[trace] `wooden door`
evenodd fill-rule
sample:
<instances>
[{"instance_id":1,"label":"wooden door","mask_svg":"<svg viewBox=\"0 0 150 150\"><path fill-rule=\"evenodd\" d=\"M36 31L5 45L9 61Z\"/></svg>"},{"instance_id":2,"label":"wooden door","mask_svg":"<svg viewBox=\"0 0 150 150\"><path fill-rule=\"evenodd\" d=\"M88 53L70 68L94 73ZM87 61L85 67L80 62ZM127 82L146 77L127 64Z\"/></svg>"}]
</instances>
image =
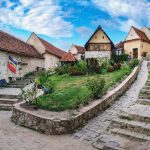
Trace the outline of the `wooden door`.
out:
<instances>
[{"instance_id":1,"label":"wooden door","mask_svg":"<svg viewBox=\"0 0 150 150\"><path fill-rule=\"evenodd\" d=\"M133 58L138 58L138 48L134 48L133 51Z\"/></svg>"}]
</instances>

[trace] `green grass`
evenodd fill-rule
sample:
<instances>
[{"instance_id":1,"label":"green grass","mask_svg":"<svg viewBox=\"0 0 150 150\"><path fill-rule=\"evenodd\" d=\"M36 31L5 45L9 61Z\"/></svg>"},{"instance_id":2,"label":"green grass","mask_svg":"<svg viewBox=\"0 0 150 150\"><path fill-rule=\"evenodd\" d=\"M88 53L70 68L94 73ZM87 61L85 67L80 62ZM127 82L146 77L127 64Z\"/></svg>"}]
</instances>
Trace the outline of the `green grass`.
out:
<instances>
[{"instance_id":1,"label":"green grass","mask_svg":"<svg viewBox=\"0 0 150 150\"><path fill-rule=\"evenodd\" d=\"M102 74L90 75L82 76L78 76L58 75L53 75L51 78L53 82L54 82L56 86L55 88L55 92L51 94L44 95L36 99L33 103L43 109L56 111L60 111L68 109L75 109L82 105L88 104L88 103L90 100L90 96L91 94L89 90L87 89L86 84L88 79L91 79L97 77L97 76L100 77L104 78L106 82L106 89L110 88L112 86L122 79L126 75L130 73L131 71L131 69L126 65L124 65L120 70L110 73Z\"/></svg>"}]
</instances>

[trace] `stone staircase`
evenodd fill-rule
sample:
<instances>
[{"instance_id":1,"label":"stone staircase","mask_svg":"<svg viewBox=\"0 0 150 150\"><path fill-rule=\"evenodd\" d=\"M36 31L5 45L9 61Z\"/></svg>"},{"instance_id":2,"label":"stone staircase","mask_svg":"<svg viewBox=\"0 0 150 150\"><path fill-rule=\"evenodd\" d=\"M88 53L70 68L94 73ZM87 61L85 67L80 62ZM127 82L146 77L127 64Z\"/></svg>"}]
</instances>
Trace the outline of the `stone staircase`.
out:
<instances>
[{"instance_id":1,"label":"stone staircase","mask_svg":"<svg viewBox=\"0 0 150 150\"><path fill-rule=\"evenodd\" d=\"M119 150L130 149L133 145L138 147L139 144L142 144L147 141L150 141L150 80L148 80L144 87L142 89L139 95L137 102L133 105L132 105L126 110L121 111L117 118L116 118L112 120L110 125L108 131L102 135L98 138L97 142L94 143L93 146L98 149L103 150L111 149L112 150Z\"/></svg>"},{"instance_id":2,"label":"stone staircase","mask_svg":"<svg viewBox=\"0 0 150 150\"><path fill-rule=\"evenodd\" d=\"M4 87L8 88L23 88L27 85L34 82L35 78L36 77L25 77L18 79L15 81L13 81L9 83Z\"/></svg>"},{"instance_id":3,"label":"stone staircase","mask_svg":"<svg viewBox=\"0 0 150 150\"><path fill-rule=\"evenodd\" d=\"M11 95L0 94L0 111L3 110L7 111L11 111L13 107L13 104L17 103L19 101L20 95L13 95L9 94Z\"/></svg>"}]
</instances>

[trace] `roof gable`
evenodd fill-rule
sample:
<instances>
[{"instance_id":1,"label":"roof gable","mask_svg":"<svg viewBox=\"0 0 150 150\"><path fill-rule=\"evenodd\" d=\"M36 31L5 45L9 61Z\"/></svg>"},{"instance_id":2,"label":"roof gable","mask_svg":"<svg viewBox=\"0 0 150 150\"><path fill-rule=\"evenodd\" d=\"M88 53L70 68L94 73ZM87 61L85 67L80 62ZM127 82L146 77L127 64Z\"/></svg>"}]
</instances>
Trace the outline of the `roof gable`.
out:
<instances>
[{"instance_id":1,"label":"roof gable","mask_svg":"<svg viewBox=\"0 0 150 150\"><path fill-rule=\"evenodd\" d=\"M93 38L97 39L95 40L97 41L93 43L112 43L114 45L110 38L109 37L101 27L100 25L92 35L85 45L86 48L87 46L87 44L91 42L92 44L93 42ZM103 38L104 35L104 40ZM104 34L101 34L102 33Z\"/></svg>"},{"instance_id":2,"label":"roof gable","mask_svg":"<svg viewBox=\"0 0 150 150\"><path fill-rule=\"evenodd\" d=\"M150 41L144 32L132 26L125 40L126 41L131 40L140 39L147 42L150 42Z\"/></svg>"},{"instance_id":3,"label":"roof gable","mask_svg":"<svg viewBox=\"0 0 150 150\"><path fill-rule=\"evenodd\" d=\"M85 52L85 48L81 46L75 45L74 46L78 52L79 53L80 53L84 54Z\"/></svg>"},{"instance_id":4,"label":"roof gable","mask_svg":"<svg viewBox=\"0 0 150 150\"><path fill-rule=\"evenodd\" d=\"M45 52L49 53L56 56L60 58L65 54L66 54L66 52L56 47L43 39L39 37L38 37L41 42L45 48Z\"/></svg>"}]
</instances>

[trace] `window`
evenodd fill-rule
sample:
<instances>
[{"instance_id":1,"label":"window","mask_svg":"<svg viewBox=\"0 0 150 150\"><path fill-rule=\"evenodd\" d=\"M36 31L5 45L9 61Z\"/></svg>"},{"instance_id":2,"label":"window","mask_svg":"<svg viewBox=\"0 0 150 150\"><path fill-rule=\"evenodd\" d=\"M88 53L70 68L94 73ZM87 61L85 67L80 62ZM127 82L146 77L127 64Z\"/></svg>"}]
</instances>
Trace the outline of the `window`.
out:
<instances>
[{"instance_id":1,"label":"window","mask_svg":"<svg viewBox=\"0 0 150 150\"><path fill-rule=\"evenodd\" d=\"M103 40L105 38L103 35Z\"/></svg>"},{"instance_id":2,"label":"window","mask_svg":"<svg viewBox=\"0 0 150 150\"><path fill-rule=\"evenodd\" d=\"M95 39L97 39L97 36L95 36Z\"/></svg>"}]
</instances>

